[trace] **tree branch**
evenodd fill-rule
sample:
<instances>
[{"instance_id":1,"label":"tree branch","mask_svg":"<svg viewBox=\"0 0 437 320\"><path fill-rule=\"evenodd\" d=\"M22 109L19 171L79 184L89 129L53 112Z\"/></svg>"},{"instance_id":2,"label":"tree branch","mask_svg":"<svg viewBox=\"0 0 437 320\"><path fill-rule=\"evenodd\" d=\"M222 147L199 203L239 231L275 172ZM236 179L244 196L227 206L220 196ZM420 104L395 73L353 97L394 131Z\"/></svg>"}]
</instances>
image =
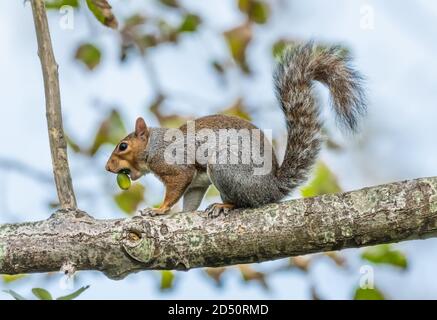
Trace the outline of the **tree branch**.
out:
<instances>
[{"instance_id":1,"label":"tree branch","mask_svg":"<svg viewBox=\"0 0 437 320\"><path fill-rule=\"evenodd\" d=\"M199 212L184 213L148 218L137 217L113 220L97 220L78 210L61 210L46 221L0 225L0 273L9 274L56 271L66 265L73 266L78 270L101 270L109 277L117 279L136 271L150 269L175 269L186 270L199 267L214 267L244 263L252 263L305 254L437 236L437 177L395 183L344 193L290 201L258 208L233 211L230 215L211 220Z\"/></svg>"},{"instance_id":2,"label":"tree branch","mask_svg":"<svg viewBox=\"0 0 437 320\"><path fill-rule=\"evenodd\" d=\"M67 144L64 135L62 123L61 103L58 73L58 66L55 59L52 47L45 7L45 0L31 0L33 14L38 46L38 54L40 58L43 74L45 91L46 107L46 115L47 119L53 170L59 201L62 208L76 208L76 201L74 192L68 163L67 150Z\"/></svg>"}]
</instances>

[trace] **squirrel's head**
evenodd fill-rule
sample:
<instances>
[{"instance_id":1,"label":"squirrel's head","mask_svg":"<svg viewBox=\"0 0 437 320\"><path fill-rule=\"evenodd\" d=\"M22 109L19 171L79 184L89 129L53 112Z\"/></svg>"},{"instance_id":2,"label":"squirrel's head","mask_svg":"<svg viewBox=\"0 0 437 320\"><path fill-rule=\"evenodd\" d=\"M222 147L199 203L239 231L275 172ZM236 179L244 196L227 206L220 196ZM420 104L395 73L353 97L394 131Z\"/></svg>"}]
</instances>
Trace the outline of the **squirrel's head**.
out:
<instances>
[{"instance_id":1,"label":"squirrel's head","mask_svg":"<svg viewBox=\"0 0 437 320\"><path fill-rule=\"evenodd\" d=\"M143 118L140 117L136 120L135 131L120 141L112 153L108 160L105 169L113 173L117 173L124 172L128 173L132 180L137 180L149 170L145 160L145 156L149 135L149 131Z\"/></svg>"}]
</instances>

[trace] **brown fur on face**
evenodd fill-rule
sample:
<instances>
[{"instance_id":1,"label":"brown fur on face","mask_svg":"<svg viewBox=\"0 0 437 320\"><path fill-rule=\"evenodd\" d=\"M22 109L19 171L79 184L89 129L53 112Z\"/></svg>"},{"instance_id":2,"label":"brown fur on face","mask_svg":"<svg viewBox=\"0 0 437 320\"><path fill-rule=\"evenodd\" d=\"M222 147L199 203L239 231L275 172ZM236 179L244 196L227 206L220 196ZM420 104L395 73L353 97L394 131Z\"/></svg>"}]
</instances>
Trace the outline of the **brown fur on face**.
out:
<instances>
[{"instance_id":1,"label":"brown fur on face","mask_svg":"<svg viewBox=\"0 0 437 320\"><path fill-rule=\"evenodd\" d=\"M141 117L136 120L135 131L120 141L118 145L115 148L108 160L105 169L113 173L118 173L124 170L128 170L131 180L137 180L148 171L148 167L144 159L144 153L147 147L149 134L149 131L145 122ZM121 147L124 143L128 147L124 149Z\"/></svg>"}]
</instances>

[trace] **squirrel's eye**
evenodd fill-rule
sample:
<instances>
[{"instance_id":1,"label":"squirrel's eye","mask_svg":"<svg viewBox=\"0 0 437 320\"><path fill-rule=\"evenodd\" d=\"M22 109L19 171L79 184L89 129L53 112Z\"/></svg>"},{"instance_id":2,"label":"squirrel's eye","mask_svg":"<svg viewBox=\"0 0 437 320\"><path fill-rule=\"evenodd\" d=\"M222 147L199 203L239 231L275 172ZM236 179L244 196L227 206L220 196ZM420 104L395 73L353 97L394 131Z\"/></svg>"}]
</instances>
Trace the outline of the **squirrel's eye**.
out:
<instances>
[{"instance_id":1,"label":"squirrel's eye","mask_svg":"<svg viewBox=\"0 0 437 320\"><path fill-rule=\"evenodd\" d=\"M126 150L128 146L126 142L125 144L124 142L119 145L119 150L121 151L125 151Z\"/></svg>"}]
</instances>

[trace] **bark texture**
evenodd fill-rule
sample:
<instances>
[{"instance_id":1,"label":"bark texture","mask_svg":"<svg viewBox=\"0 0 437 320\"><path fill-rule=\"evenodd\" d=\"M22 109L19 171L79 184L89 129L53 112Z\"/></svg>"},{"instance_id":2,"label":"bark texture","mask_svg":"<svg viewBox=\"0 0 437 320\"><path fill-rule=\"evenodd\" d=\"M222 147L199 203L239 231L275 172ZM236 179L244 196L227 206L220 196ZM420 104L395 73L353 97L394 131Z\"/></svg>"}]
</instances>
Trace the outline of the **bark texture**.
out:
<instances>
[{"instance_id":1,"label":"bark texture","mask_svg":"<svg viewBox=\"0 0 437 320\"><path fill-rule=\"evenodd\" d=\"M38 53L41 63L44 81L46 105L46 114L52 161L53 171L59 200L62 208L76 208L76 201L69 168L67 153L67 144L64 135L62 122L61 103L58 72L58 67L54 56L45 9L45 0L31 0L32 9L38 45Z\"/></svg>"},{"instance_id":2,"label":"bark texture","mask_svg":"<svg viewBox=\"0 0 437 320\"><path fill-rule=\"evenodd\" d=\"M60 210L45 221L0 225L0 273L9 274L56 271L61 269L100 270L111 278L118 279L136 271L150 269L171 269L186 270L199 267L214 267L245 263L259 262L304 254L432 237L437 236L437 177L395 183L344 193L290 201L259 208L233 211L227 216L210 220L201 212L180 213L157 217L135 217L127 219L105 220L96 220L80 210Z\"/></svg>"}]
</instances>

